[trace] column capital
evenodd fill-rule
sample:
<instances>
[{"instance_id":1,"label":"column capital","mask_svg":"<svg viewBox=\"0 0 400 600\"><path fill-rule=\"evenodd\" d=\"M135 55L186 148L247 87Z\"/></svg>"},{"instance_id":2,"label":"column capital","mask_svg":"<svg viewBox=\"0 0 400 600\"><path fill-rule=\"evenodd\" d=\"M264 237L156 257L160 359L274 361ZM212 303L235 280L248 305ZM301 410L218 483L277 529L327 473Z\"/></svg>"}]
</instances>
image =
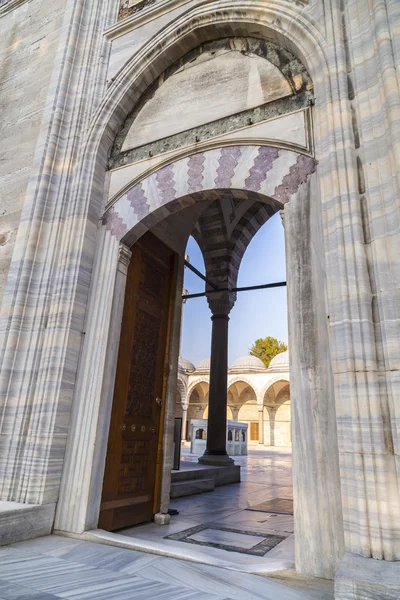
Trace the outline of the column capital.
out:
<instances>
[{"instance_id":1,"label":"column capital","mask_svg":"<svg viewBox=\"0 0 400 600\"><path fill-rule=\"evenodd\" d=\"M219 293L214 293L207 296L209 307L212 313L213 317L220 317L224 316L227 318L236 301L237 293L229 292L221 292Z\"/></svg>"},{"instance_id":2,"label":"column capital","mask_svg":"<svg viewBox=\"0 0 400 600\"><path fill-rule=\"evenodd\" d=\"M129 267L130 261L132 254L131 250L125 245L121 243L120 242L119 249L118 270L122 273L126 275Z\"/></svg>"}]
</instances>

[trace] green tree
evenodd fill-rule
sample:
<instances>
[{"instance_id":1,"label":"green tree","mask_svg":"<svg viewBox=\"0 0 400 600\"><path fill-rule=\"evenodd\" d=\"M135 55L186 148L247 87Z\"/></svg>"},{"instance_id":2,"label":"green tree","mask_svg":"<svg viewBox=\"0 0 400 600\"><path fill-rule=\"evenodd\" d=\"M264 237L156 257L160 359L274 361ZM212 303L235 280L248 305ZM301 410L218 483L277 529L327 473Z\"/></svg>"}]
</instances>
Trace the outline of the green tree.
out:
<instances>
[{"instance_id":1,"label":"green tree","mask_svg":"<svg viewBox=\"0 0 400 600\"><path fill-rule=\"evenodd\" d=\"M257 339L254 343L250 349L250 354L257 357L261 359L267 368L274 357L278 354L287 350L287 345L283 342L271 336L266 337Z\"/></svg>"}]
</instances>

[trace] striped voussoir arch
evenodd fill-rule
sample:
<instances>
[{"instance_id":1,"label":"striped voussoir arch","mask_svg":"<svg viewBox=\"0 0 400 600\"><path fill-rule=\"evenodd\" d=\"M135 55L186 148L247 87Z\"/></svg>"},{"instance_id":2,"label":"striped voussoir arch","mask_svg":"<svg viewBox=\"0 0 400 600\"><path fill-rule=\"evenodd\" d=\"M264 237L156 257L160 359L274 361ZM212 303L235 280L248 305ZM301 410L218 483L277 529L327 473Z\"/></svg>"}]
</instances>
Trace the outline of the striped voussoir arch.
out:
<instances>
[{"instance_id":1,"label":"striped voussoir arch","mask_svg":"<svg viewBox=\"0 0 400 600\"><path fill-rule=\"evenodd\" d=\"M242 145L218 148L193 154L166 165L146 177L123 194L103 215L103 222L113 235L121 239L139 223L158 210L159 220L172 213L201 199L214 200L213 191L221 189L233 189L243 191L245 198L248 191L253 199L256 192L261 201L265 196L285 205L300 187L315 170L316 162L313 157L288 150L269 146ZM153 218L152 225L157 221Z\"/></svg>"}]
</instances>

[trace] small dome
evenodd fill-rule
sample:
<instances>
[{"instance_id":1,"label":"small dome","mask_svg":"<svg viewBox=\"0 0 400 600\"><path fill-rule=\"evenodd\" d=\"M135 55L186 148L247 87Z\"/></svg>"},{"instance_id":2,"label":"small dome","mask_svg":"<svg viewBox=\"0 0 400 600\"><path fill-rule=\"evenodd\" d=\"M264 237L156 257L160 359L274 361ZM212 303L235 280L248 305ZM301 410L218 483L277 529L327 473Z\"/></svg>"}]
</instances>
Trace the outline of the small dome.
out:
<instances>
[{"instance_id":1,"label":"small dome","mask_svg":"<svg viewBox=\"0 0 400 600\"><path fill-rule=\"evenodd\" d=\"M257 356L247 355L242 357L237 358L233 363L230 371L240 372L247 371L245 372L254 371L265 371L266 369L265 365Z\"/></svg>"},{"instance_id":2,"label":"small dome","mask_svg":"<svg viewBox=\"0 0 400 600\"><path fill-rule=\"evenodd\" d=\"M178 361L179 370L181 370L187 372L193 372L195 369L194 365L188 360L180 356L179 357L179 363Z\"/></svg>"},{"instance_id":3,"label":"small dome","mask_svg":"<svg viewBox=\"0 0 400 600\"><path fill-rule=\"evenodd\" d=\"M287 350L285 351L280 353L273 358L270 363L268 370L281 371L289 371L289 351Z\"/></svg>"},{"instance_id":4,"label":"small dome","mask_svg":"<svg viewBox=\"0 0 400 600\"><path fill-rule=\"evenodd\" d=\"M210 357L208 357L199 362L196 368L196 371L199 372L199 371L204 372L208 372L210 369Z\"/></svg>"}]
</instances>

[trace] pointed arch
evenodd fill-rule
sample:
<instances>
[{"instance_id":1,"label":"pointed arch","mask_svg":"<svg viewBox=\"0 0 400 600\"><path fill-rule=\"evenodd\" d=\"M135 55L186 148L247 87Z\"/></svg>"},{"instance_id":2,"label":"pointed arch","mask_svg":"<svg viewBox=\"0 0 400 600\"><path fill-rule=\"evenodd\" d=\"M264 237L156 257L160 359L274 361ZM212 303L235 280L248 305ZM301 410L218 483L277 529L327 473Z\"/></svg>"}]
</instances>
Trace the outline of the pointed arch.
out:
<instances>
[{"instance_id":1,"label":"pointed arch","mask_svg":"<svg viewBox=\"0 0 400 600\"><path fill-rule=\"evenodd\" d=\"M284 382L288 383L290 386L290 378L289 374L277 374L277 375L268 381L263 387L260 396L262 404L264 401L265 396L270 388L275 384L281 381Z\"/></svg>"}]
</instances>

